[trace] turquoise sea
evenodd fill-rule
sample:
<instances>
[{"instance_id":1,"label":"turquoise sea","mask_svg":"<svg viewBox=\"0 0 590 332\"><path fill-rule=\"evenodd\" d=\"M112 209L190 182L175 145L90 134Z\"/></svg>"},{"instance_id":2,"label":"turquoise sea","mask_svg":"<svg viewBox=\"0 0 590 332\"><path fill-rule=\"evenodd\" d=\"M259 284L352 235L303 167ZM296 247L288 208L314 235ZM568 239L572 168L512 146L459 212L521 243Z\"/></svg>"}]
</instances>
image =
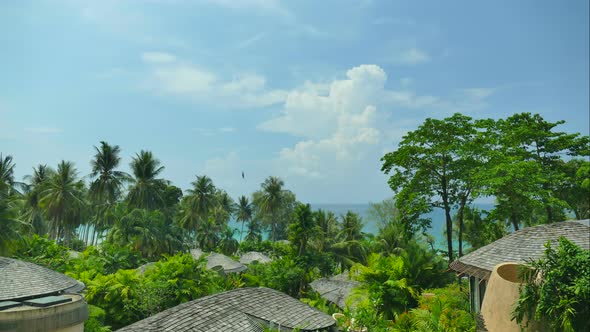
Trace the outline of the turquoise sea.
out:
<instances>
[{"instance_id":1,"label":"turquoise sea","mask_svg":"<svg viewBox=\"0 0 590 332\"><path fill-rule=\"evenodd\" d=\"M377 234L378 230L378 222L369 216L370 204L310 204L313 210L321 209L327 211L331 211L337 216L344 215L348 210L358 214L362 219L364 223L363 231L366 233ZM443 209L435 209L430 213L426 215L426 216L431 218L432 222L428 234L435 238L435 248L442 250L446 250L446 236L444 232L445 218ZM238 230L234 235L235 239L239 239L239 232L242 225L232 220L229 226ZM481 209L488 210L494 207L490 204L476 204L475 206ZM454 240L454 248L457 248L458 244Z\"/></svg>"}]
</instances>

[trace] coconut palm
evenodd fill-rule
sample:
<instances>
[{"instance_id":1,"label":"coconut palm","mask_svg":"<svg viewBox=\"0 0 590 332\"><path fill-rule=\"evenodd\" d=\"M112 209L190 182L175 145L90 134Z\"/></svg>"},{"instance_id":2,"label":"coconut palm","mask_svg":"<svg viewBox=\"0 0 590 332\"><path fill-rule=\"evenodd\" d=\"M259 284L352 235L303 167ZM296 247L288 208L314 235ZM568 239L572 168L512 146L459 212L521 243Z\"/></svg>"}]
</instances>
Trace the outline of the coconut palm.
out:
<instances>
[{"instance_id":1,"label":"coconut palm","mask_svg":"<svg viewBox=\"0 0 590 332\"><path fill-rule=\"evenodd\" d=\"M221 249L223 254L228 255L233 255L237 250L239 246L238 242L235 240L233 236L235 232L235 229L231 229L230 227L226 227L222 232L220 242L220 247Z\"/></svg>"},{"instance_id":2,"label":"coconut palm","mask_svg":"<svg viewBox=\"0 0 590 332\"><path fill-rule=\"evenodd\" d=\"M46 165L41 164L33 168L33 175L26 175L24 178L27 182L24 187L25 188L24 193L25 198L24 207L23 220L31 224L33 231L37 234L45 234L47 231L47 227L40 202L41 198L41 194L47 186L48 181L55 173L55 171Z\"/></svg>"},{"instance_id":3,"label":"coconut palm","mask_svg":"<svg viewBox=\"0 0 590 332\"><path fill-rule=\"evenodd\" d=\"M271 235L272 241L276 241L276 230L278 213L283 201L283 189L284 183L279 177L270 176L261 184L262 188L262 194L260 197L259 207L262 213L268 218L270 218L271 230Z\"/></svg>"},{"instance_id":4,"label":"coconut palm","mask_svg":"<svg viewBox=\"0 0 590 332\"><path fill-rule=\"evenodd\" d=\"M29 225L25 222L22 221L17 218L17 211L16 200L5 192L0 191L0 255L6 255L11 244L15 240L19 238L21 234L21 230Z\"/></svg>"},{"instance_id":5,"label":"coconut palm","mask_svg":"<svg viewBox=\"0 0 590 332\"><path fill-rule=\"evenodd\" d=\"M204 229L208 224L210 211L215 208L216 202L216 189L211 179L207 176L197 176L195 181L190 184L194 187L188 190L189 194L183 200L181 214L181 224L184 228L193 230L196 238L199 236L199 231ZM197 240L196 243L201 242Z\"/></svg>"},{"instance_id":6,"label":"coconut palm","mask_svg":"<svg viewBox=\"0 0 590 332\"><path fill-rule=\"evenodd\" d=\"M129 206L133 208L140 208L153 210L158 208L163 205L162 189L165 188L165 181L156 177L164 170L164 166L161 166L159 160L155 158L151 152L142 150L132 160L130 165L132 170L133 176L130 180L131 184L127 198Z\"/></svg>"},{"instance_id":7,"label":"coconut palm","mask_svg":"<svg viewBox=\"0 0 590 332\"><path fill-rule=\"evenodd\" d=\"M72 162L61 161L57 168L57 172L48 179L46 188L42 192L40 201L45 207L46 213L50 220L50 234L56 240L62 238L67 242L71 237L79 223L79 220L85 203L84 198L84 185L82 181L77 178L77 172Z\"/></svg>"},{"instance_id":8,"label":"coconut palm","mask_svg":"<svg viewBox=\"0 0 590 332\"><path fill-rule=\"evenodd\" d=\"M124 172L116 170L119 165L121 160L120 153L120 149L118 145L112 146L102 140L100 147L94 147L96 153L91 161L91 169L90 178L93 179L90 185L89 195L94 204L96 211L94 218L93 239L97 229L109 226L104 222L109 219L105 217L107 211L113 207L120 195L123 183L129 180L130 176ZM85 233L85 237L87 240L90 223L88 223Z\"/></svg>"},{"instance_id":9,"label":"coconut palm","mask_svg":"<svg viewBox=\"0 0 590 332\"><path fill-rule=\"evenodd\" d=\"M345 267L350 267L352 264L366 261L366 248L362 240L364 239L364 235L361 231L364 225L361 218L355 212L348 211L346 214L341 216L340 230L336 237L336 243L331 245L331 250L335 255L337 261Z\"/></svg>"},{"instance_id":10,"label":"coconut palm","mask_svg":"<svg viewBox=\"0 0 590 332\"><path fill-rule=\"evenodd\" d=\"M23 185L22 183L15 181L14 175L14 171L15 165L12 156L8 155L4 157L0 153L0 190L5 191L9 194L18 193L17 187L22 187Z\"/></svg>"},{"instance_id":11,"label":"coconut palm","mask_svg":"<svg viewBox=\"0 0 590 332\"><path fill-rule=\"evenodd\" d=\"M197 212L201 219L208 219L209 211L215 206L216 200L216 189L214 185L212 180L208 176L202 175L204 176L197 176L197 180L192 182L193 188L188 190L193 197L192 204L193 202L193 207Z\"/></svg>"},{"instance_id":12,"label":"coconut palm","mask_svg":"<svg viewBox=\"0 0 590 332\"><path fill-rule=\"evenodd\" d=\"M239 197L236 218L237 222L242 222L242 225L240 235L240 242L242 242L243 233L244 229L244 222L248 222L252 219L253 213L252 205L249 201L247 197L243 195Z\"/></svg>"},{"instance_id":13,"label":"coconut palm","mask_svg":"<svg viewBox=\"0 0 590 332\"><path fill-rule=\"evenodd\" d=\"M319 231L318 236L313 239L313 244L316 249L320 252L325 252L334 242L338 233L338 224L337 219L334 213L330 211L327 212L320 209L314 212L315 223L319 226Z\"/></svg>"},{"instance_id":14,"label":"coconut palm","mask_svg":"<svg viewBox=\"0 0 590 332\"><path fill-rule=\"evenodd\" d=\"M108 235L109 241L121 246L130 245L137 251L140 251L144 257L152 257L167 250L159 240L160 231L157 229L163 224L164 216L160 211L152 211L144 209L135 209L128 213L115 223L112 232Z\"/></svg>"},{"instance_id":15,"label":"coconut palm","mask_svg":"<svg viewBox=\"0 0 590 332\"><path fill-rule=\"evenodd\" d=\"M102 140L100 148L95 146L96 153L91 161L92 170L89 176L95 180L91 181L89 194L91 199L100 204L107 204L111 205L115 203L120 194L122 186L125 181L129 180L130 176L124 172L116 170L119 165L121 160L120 153L120 149L118 145L112 146Z\"/></svg>"}]
</instances>

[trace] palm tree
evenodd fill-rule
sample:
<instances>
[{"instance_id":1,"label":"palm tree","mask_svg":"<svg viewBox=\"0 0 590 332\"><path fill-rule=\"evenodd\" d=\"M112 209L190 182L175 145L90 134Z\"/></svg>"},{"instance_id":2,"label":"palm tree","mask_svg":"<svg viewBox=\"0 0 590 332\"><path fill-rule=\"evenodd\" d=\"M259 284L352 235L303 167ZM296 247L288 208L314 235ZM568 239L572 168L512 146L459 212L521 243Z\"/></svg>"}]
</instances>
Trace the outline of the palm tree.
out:
<instances>
[{"instance_id":1,"label":"palm tree","mask_svg":"<svg viewBox=\"0 0 590 332\"><path fill-rule=\"evenodd\" d=\"M15 188L18 186L22 186L22 183L15 181L14 176L14 171L15 165L12 156L8 155L4 157L0 153L0 190L7 191L9 194L18 193L20 192Z\"/></svg>"},{"instance_id":2,"label":"palm tree","mask_svg":"<svg viewBox=\"0 0 590 332\"><path fill-rule=\"evenodd\" d=\"M57 172L48 180L46 189L41 192L41 202L45 207L47 215L51 221L50 234L56 240L63 237L67 242L71 237L79 223L80 216L82 212L84 204L84 183L77 179L77 172L72 162L61 161L57 168Z\"/></svg>"},{"instance_id":3,"label":"palm tree","mask_svg":"<svg viewBox=\"0 0 590 332\"><path fill-rule=\"evenodd\" d=\"M127 198L129 206L133 208L156 209L163 205L163 199L161 191L165 186L164 180L155 178L164 170L164 166L160 166L160 161L154 157L151 152L143 150L132 159L131 166L133 176L131 179L131 186Z\"/></svg>"},{"instance_id":4,"label":"palm tree","mask_svg":"<svg viewBox=\"0 0 590 332\"><path fill-rule=\"evenodd\" d=\"M223 254L227 255L231 255L235 253L240 245L238 243L233 237L235 230L236 229L231 229L230 227L226 227L224 231L222 231L222 235L220 241L220 246Z\"/></svg>"},{"instance_id":5,"label":"palm tree","mask_svg":"<svg viewBox=\"0 0 590 332\"><path fill-rule=\"evenodd\" d=\"M279 177L270 176L261 184L262 188L262 193L259 204L261 211L265 216L270 217L272 241L276 241L276 219L283 200L283 189L284 183Z\"/></svg>"},{"instance_id":6,"label":"palm tree","mask_svg":"<svg viewBox=\"0 0 590 332\"><path fill-rule=\"evenodd\" d=\"M249 222L252 218L253 214L252 205L249 201L247 197L243 195L239 197L238 201L238 205L236 218L238 222L242 221L242 225L240 235L240 244L242 241L244 227L244 223L247 221Z\"/></svg>"},{"instance_id":7,"label":"palm tree","mask_svg":"<svg viewBox=\"0 0 590 332\"><path fill-rule=\"evenodd\" d=\"M17 208L15 204L14 196L8 196L6 192L0 191L0 255L5 255L7 252L12 242L21 236L21 229L30 225L25 222L21 221L17 218Z\"/></svg>"},{"instance_id":8,"label":"palm tree","mask_svg":"<svg viewBox=\"0 0 590 332\"><path fill-rule=\"evenodd\" d=\"M31 225L35 233L41 235L47 232L46 226L42 208L40 202L41 198L41 194L47 186L48 181L55 173L55 171L46 165L39 164L36 168L34 166L32 175L27 175L23 178L29 182L24 186L25 190L25 211L23 217L23 219Z\"/></svg>"},{"instance_id":9,"label":"palm tree","mask_svg":"<svg viewBox=\"0 0 590 332\"><path fill-rule=\"evenodd\" d=\"M315 221L319 228L319 232L318 236L314 239L314 245L316 249L320 252L325 252L334 242L338 233L338 223L335 214L331 211L326 212L326 211L320 209L316 211L315 210L314 215Z\"/></svg>"},{"instance_id":10,"label":"palm tree","mask_svg":"<svg viewBox=\"0 0 590 332\"><path fill-rule=\"evenodd\" d=\"M96 153L94 157L91 161L91 169L90 177L95 180L91 182L89 191L90 197L96 205L94 205L97 209L95 217L94 229L92 239L96 233L97 229L106 227L104 217L108 210L113 207L120 195L123 183L129 180L130 176L124 172L116 170L120 163L120 149L118 145L112 146L102 140L100 148L95 146ZM86 231L86 241L88 234L89 222Z\"/></svg>"},{"instance_id":11,"label":"palm tree","mask_svg":"<svg viewBox=\"0 0 590 332\"><path fill-rule=\"evenodd\" d=\"M95 146L96 153L91 163L92 170L90 176L93 180L90 185L90 197L100 204L114 204L119 197L123 183L131 178L127 173L115 170L119 165L121 160L120 153L120 149L118 145L112 146L102 140L100 148Z\"/></svg>"},{"instance_id":12,"label":"palm tree","mask_svg":"<svg viewBox=\"0 0 590 332\"><path fill-rule=\"evenodd\" d=\"M195 181L192 182L193 188L188 190L189 194L184 200L181 223L186 228L193 228L196 238L198 236L199 231L208 225L210 211L215 207L216 199L216 189L211 179L207 176L197 176Z\"/></svg>"},{"instance_id":13,"label":"palm tree","mask_svg":"<svg viewBox=\"0 0 590 332\"><path fill-rule=\"evenodd\" d=\"M331 249L334 253L338 261L345 267L350 267L353 263L364 262L366 259L366 248L363 242L364 236L362 232L363 224L362 220L355 212L348 211L345 215L341 216L341 228L336 237L336 243L332 244Z\"/></svg>"}]
</instances>

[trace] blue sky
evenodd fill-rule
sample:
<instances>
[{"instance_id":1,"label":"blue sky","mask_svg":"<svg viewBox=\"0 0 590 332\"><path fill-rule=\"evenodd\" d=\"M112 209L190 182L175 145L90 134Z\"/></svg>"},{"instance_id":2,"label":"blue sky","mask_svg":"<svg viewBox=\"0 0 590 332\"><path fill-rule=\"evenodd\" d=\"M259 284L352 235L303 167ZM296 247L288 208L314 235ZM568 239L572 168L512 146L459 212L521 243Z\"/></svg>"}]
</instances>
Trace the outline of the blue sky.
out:
<instances>
[{"instance_id":1,"label":"blue sky","mask_svg":"<svg viewBox=\"0 0 590 332\"><path fill-rule=\"evenodd\" d=\"M34 165L44 163L54 166L63 159L75 162L81 176L88 173L93 147L103 140L122 147L124 171L134 154L142 149L152 150L166 168L162 175L185 190L196 175L206 174L233 196L252 193L268 175L280 176L301 201L315 203L362 203L378 201L392 195L380 170L380 157L395 146L404 133L415 128L427 117L443 118L457 111L475 117L504 117L517 112L535 112L552 121L567 120L561 130L589 134L589 1L308 1L251 0L153 1L37 1L0 1L0 152L15 157L18 178L29 173Z\"/></svg>"}]
</instances>

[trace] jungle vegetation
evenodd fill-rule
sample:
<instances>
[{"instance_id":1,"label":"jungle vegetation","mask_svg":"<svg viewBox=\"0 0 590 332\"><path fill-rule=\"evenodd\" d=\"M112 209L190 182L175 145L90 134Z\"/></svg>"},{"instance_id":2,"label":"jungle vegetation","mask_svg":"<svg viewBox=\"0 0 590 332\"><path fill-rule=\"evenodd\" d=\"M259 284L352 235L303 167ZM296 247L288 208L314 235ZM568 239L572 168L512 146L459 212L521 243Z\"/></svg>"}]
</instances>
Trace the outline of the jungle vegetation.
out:
<instances>
[{"instance_id":1,"label":"jungle vegetation","mask_svg":"<svg viewBox=\"0 0 590 332\"><path fill-rule=\"evenodd\" d=\"M221 291L250 286L265 286L285 292L329 313L341 311L315 294L309 285L313 280L347 271L360 285L353 293L353 303L345 311L344 327L353 317L357 325L369 327L371 331L475 331L475 317L470 313L466 287L447 271L448 263L464 254L467 242L471 251L496 240L512 229L573 218L584 219L590 217L590 186L589 137L556 130L564 121L548 122L537 114L522 113L503 119L475 119L459 114L443 119L429 119L403 137L397 149L384 155L382 171L390 175L391 198L371 205L371 216L380 226L376 235L363 233L364 219L351 211L339 216L329 211L313 210L309 204L302 203L280 178L270 175L255 192L234 198L205 175L197 174L186 191L161 176L164 166L151 151L138 151L126 170L121 163L122 148L103 141L93 148L90 159L91 174L80 174L73 163L65 160L56 165L37 165L21 180L14 176L16 163L9 154L0 154L0 254L33 262L67 274L86 284L85 296L91 307L91 318L86 325L86 331L107 331L124 326L178 304ZM274 259L268 264L253 264L242 274L225 274L207 270L203 259L194 259L188 252L192 247L236 257L247 251L262 251ZM436 251L426 232L432 221L425 215L436 208L443 209L445 216L447 251ZM472 205L480 197L494 197L494 208L485 212ZM524 300L520 306L539 312L553 309L554 303L542 302L537 307ZM557 264L546 262L535 267L565 268ZM237 230L228 226L232 218L240 224ZM424 290L437 296L423 297Z\"/></svg>"}]
</instances>

